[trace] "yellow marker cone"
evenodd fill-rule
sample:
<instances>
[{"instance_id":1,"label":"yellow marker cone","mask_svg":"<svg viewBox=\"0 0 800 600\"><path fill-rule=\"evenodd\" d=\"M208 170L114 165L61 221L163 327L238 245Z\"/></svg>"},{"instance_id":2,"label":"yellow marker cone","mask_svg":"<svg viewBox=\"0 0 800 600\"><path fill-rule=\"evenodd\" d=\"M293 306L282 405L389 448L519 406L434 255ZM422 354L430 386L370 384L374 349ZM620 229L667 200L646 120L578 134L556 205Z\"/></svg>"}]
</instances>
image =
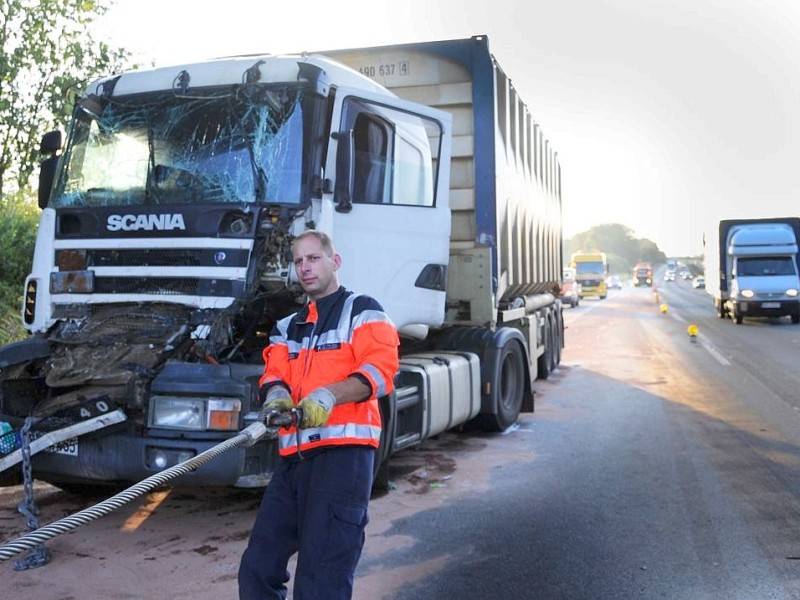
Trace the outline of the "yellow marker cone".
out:
<instances>
[{"instance_id":1,"label":"yellow marker cone","mask_svg":"<svg viewBox=\"0 0 800 600\"><path fill-rule=\"evenodd\" d=\"M660 309L662 313L662 314L666 314L668 310L667 303L666 305L665 303L660 305Z\"/></svg>"},{"instance_id":2,"label":"yellow marker cone","mask_svg":"<svg viewBox=\"0 0 800 600\"><path fill-rule=\"evenodd\" d=\"M694 324L690 324L687 329L687 332L690 337L691 342L695 342L698 334L698 327Z\"/></svg>"}]
</instances>

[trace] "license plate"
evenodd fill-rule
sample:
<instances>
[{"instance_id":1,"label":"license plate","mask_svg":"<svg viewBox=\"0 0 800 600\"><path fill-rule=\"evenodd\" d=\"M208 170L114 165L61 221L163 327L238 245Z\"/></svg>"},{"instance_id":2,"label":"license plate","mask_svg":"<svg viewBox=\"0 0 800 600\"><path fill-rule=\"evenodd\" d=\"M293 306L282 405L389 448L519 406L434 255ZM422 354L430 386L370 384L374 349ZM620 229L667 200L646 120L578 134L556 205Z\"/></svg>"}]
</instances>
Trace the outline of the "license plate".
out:
<instances>
[{"instance_id":1,"label":"license plate","mask_svg":"<svg viewBox=\"0 0 800 600\"><path fill-rule=\"evenodd\" d=\"M762 308L769 309L775 309L780 308L781 304L778 302L764 302L761 304Z\"/></svg>"},{"instance_id":2,"label":"license plate","mask_svg":"<svg viewBox=\"0 0 800 600\"><path fill-rule=\"evenodd\" d=\"M43 450L45 452L78 457L79 446L77 437L73 437L48 447ZM31 442L44 434L40 432L31 432Z\"/></svg>"},{"instance_id":3,"label":"license plate","mask_svg":"<svg viewBox=\"0 0 800 600\"><path fill-rule=\"evenodd\" d=\"M74 437L55 444L45 449L46 452L78 457L78 438Z\"/></svg>"}]
</instances>

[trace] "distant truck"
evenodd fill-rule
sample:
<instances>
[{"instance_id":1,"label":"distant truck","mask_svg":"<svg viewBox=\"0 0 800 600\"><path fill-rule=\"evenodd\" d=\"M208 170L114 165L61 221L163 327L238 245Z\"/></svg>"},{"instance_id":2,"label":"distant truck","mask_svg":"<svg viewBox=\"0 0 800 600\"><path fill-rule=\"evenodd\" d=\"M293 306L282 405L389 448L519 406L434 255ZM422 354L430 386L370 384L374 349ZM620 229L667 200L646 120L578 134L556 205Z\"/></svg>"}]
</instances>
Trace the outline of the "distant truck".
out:
<instances>
[{"instance_id":1,"label":"distant truck","mask_svg":"<svg viewBox=\"0 0 800 600\"><path fill-rule=\"evenodd\" d=\"M68 423L98 411L123 411L126 420L33 456L34 477L67 488L136 482L225 441L258 418L258 381L263 369L262 351L275 321L301 308L304 297L292 269L290 245L295 236L312 227L330 234L343 258L340 279L348 288L377 297L399 330L401 357L395 392L381 398L382 431L376 476L380 480L389 455L469 421L494 432L506 429L534 407L534 379L545 379L559 363L564 340L561 299L561 169L555 152L491 52L486 37L289 55L244 56L116 74L93 82L78 98L67 137L56 131L43 136L39 199L42 210L32 269L24 288L23 323L32 336L0 349L0 419L18 432L27 416L45 419L69 412ZM265 441L230 451L177 481L181 484L256 487L267 483L276 455L274 442Z\"/></svg>"},{"instance_id":2,"label":"distant truck","mask_svg":"<svg viewBox=\"0 0 800 600\"><path fill-rule=\"evenodd\" d=\"M741 220L724 220L707 232L704 240L705 284L707 293L712 296L719 318L730 317L734 323L741 324L745 317L776 317L789 316L794 324L800 323L800 280L798 276L798 241L800 237L800 217L788 217Z\"/></svg>"},{"instance_id":3,"label":"distant truck","mask_svg":"<svg viewBox=\"0 0 800 600\"><path fill-rule=\"evenodd\" d=\"M597 296L601 299L607 298L607 279L608 271L607 258L605 252L597 252L587 253L579 251L572 254L570 263L570 267L575 270L576 276L576 281L581 285L580 298L591 296Z\"/></svg>"},{"instance_id":4,"label":"distant truck","mask_svg":"<svg viewBox=\"0 0 800 600\"><path fill-rule=\"evenodd\" d=\"M651 263L638 262L634 267L632 273L632 282L635 287L652 287L653 283L653 271Z\"/></svg>"}]
</instances>

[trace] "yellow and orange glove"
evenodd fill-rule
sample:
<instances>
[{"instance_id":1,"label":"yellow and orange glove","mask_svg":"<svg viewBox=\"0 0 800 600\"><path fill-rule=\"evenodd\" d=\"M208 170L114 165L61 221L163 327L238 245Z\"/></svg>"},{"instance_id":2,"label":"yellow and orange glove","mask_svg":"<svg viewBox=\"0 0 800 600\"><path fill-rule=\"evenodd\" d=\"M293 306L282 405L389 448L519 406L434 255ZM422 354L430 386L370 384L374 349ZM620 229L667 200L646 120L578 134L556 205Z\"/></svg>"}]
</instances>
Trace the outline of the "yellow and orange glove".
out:
<instances>
[{"instance_id":1,"label":"yellow and orange glove","mask_svg":"<svg viewBox=\"0 0 800 600\"><path fill-rule=\"evenodd\" d=\"M334 394L324 387L320 387L313 391L300 401L297 408L302 409L302 421L299 427L304 428L322 427L327 423L336 401Z\"/></svg>"}]
</instances>

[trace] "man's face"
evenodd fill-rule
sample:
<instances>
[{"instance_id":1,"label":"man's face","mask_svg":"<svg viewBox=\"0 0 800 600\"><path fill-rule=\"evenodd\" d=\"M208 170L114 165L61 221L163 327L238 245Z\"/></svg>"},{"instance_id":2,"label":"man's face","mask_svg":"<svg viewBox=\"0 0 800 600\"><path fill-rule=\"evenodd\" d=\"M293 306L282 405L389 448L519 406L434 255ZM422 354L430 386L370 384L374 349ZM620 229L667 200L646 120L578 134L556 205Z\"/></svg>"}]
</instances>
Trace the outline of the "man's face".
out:
<instances>
[{"instance_id":1,"label":"man's face","mask_svg":"<svg viewBox=\"0 0 800 600\"><path fill-rule=\"evenodd\" d=\"M341 263L341 259L339 255L328 256L323 249L321 242L312 235L302 239L293 246L293 261L300 284L311 300L316 300L333 293L338 289L339 285L337 273Z\"/></svg>"}]
</instances>

